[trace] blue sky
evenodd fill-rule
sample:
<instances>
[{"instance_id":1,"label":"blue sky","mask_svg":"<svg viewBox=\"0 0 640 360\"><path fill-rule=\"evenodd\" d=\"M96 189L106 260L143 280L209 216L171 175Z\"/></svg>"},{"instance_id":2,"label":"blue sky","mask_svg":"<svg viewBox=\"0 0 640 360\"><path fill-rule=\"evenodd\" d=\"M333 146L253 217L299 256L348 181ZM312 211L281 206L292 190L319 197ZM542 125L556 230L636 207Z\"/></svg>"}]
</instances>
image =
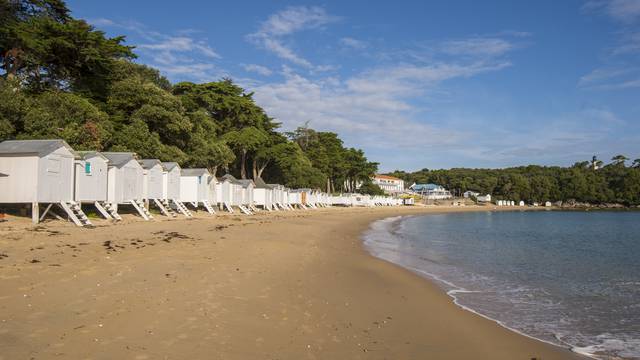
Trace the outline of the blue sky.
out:
<instances>
[{"instance_id":1,"label":"blue sky","mask_svg":"<svg viewBox=\"0 0 640 360\"><path fill-rule=\"evenodd\" d=\"M312 128L338 132L348 145L364 149L370 159L381 163L380 170L465 167L500 167L531 164L568 165L595 155L607 160L619 152L633 158L640 158L640 0L528 1L347 1L299 2L277 1L216 2L183 0L177 6L155 1L73 1L68 2L74 16L83 18L110 35L126 35L128 44L137 46L138 61L158 68L172 81L208 82L227 76L254 93L256 101L287 130L308 122Z\"/></svg>"}]
</instances>

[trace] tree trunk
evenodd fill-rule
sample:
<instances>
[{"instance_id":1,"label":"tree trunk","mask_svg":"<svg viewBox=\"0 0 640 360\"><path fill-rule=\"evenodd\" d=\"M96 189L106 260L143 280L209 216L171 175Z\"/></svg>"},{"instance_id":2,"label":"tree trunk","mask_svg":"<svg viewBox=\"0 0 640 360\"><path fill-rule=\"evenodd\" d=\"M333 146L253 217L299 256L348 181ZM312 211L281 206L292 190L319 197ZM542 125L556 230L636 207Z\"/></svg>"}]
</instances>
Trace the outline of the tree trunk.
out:
<instances>
[{"instance_id":1,"label":"tree trunk","mask_svg":"<svg viewBox=\"0 0 640 360\"><path fill-rule=\"evenodd\" d=\"M218 166L214 166L209 169L209 170L212 176L215 177L216 177L217 171Z\"/></svg>"},{"instance_id":2,"label":"tree trunk","mask_svg":"<svg viewBox=\"0 0 640 360\"><path fill-rule=\"evenodd\" d=\"M242 151L241 158L241 179L246 179L246 166L245 168L246 163L246 159L247 151L243 149Z\"/></svg>"},{"instance_id":3,"label":"tree trunk","mask_svg":"<svg viewBox=\"0 0 640 360\"><path fill-rule=\"evenodd\" d=\"M260 178L263 172L266 168L269 163L269 161L266 161L265 163L258 168L257 177Z\"/></svg>"},{"instance_id":4,"label":"tree trunk","mask_svg":"<svg viewBox=\"0 0 640 360\"><path fill-rule=\"evenodd\" d=\"M252 171L253 179L256 180L258 176L257 173L257 162L255 158L255 156L253 160L252 158Z\"/></svg>"}]
</instances>

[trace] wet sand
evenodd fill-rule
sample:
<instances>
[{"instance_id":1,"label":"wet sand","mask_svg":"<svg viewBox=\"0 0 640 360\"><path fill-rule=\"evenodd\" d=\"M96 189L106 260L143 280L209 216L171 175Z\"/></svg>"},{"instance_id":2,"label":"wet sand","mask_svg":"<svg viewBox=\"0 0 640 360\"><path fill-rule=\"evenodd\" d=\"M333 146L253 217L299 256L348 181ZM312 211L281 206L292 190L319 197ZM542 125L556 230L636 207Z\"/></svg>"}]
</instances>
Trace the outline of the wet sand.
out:
<instances>
[{"instance_id":1,"label":"wet sand","mask_svg":"<svg viewBox=\"0 0 640 360\"><path fill-rule=\"evenodd\" d=\"M576 354L514 333L488 320L457 307L438 286L406 270L366 254L359 238L373 220L390 216L423 212L462 211L487 211L476 207L458 208L427 208L327 209L291 212L263 213L252 216L228 215L213 217L198 215L196 219L145 222L130 218L113 226L97 220L95 229L81 229L57 220L33 228L26 220L0 223L0 359L415 359L583 359Z\"/></svg>"}]
</instances>

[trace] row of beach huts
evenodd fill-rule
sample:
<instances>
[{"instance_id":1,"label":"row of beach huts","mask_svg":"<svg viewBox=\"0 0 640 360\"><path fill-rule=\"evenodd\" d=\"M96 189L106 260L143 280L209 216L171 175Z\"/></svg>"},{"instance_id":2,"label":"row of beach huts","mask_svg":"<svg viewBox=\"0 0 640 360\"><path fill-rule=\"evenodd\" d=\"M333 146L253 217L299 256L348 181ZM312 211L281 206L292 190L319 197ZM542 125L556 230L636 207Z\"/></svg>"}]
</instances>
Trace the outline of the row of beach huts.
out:
<instances>
[{"instance_id":1,"label":"row of beach huts","mask_svg":"<svg viewBox=\"0 0 640 360\"><path fill-rule=\"evenodd\" d=\"M281 211L336 206L384 206L401 205L402 201L393 197L352 194L332 195L311 189L290 189L278 184L267 184L261 180L240 180L229 174L217 178L204 168L182 168L175 162L162 162L157 159L138 159L135 153L121 152L74 151L64 140L8 140L0 143L0 204L31 204L32 219L35 224L41 221L49 214L59 217L54 211L63 210L69 219L79 226L92 225L82 208L83 204L93 206L105 219L121 220L118 209L126 206L146 220L154 219L150 209L155 207L162 215L172 218L179 216L193 217L192 209L202 209L213 215L220 210L232 213L237 211L249 215L259 211Z\"/></svg>"}]
</instances>

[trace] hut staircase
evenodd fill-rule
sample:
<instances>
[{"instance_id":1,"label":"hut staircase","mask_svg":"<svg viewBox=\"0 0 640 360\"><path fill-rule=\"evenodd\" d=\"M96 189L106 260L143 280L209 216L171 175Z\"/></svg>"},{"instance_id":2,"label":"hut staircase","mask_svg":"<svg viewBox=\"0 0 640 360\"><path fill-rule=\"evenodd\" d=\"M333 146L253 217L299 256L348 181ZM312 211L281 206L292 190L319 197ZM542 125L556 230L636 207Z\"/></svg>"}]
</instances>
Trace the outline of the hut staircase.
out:
<instances>
[{"instance_id":1,"label":"hut staircase","mask_svg":"<svg viewBox=\"0 0 640 360\"><path fill-rule=\"evenodd\" d=\"M159 208L162 214L168 217L172 218L176 218L178 216L177 215L174 210L170 207L168 201L165 199L161 200L154 198L153 200L155 205Z\"/></svg>"},{"instance_id":2,"label":"hut staircase","mask_svg":"<svg viewBox=\"0 0 640 360\"><path fill-rule=\"evenodd\" d=\"M238 205L238 206L243 213L247 215L252 215L252 212L243 205Z\"/></svg>"},{"instance_id":3,"label":"hut staircase","mask_svg":"<svg viewBox=\"0 0 640 360\"><path fill-rule=\"evenodd\" d=\"M117 209L117 207L112 204L107 202L103 203L96 202L96 206L100 211L100 207L102 207L110 217L117 221L122 221L122 217L118 214Z\"/></svg>"},{"instance_id":4,"label":"hut staircase","mask_svg":"<svg viewBox=\"0 0 640 360\"><path fill-rule=\"evenodd\" d=\"M255 205L251 204L248 206L251 211L254 212L258 212L259 210Z\"/></svg>"},{"instance_id":5,"label":"hut staircase","mask_svg":"<svg viewBox=\"0 0 640 360\"><path fill-rule=\"evenodd\" d=\"M211 205L207 200L203 200L202 203L205 208L209 213L213 215L215 214L215 210L214 209Z\"/></svg>"},{"instance_id":6,"label":"hut staircase","mask_svg":"<svg viewBox=\"0 0 640 360\"><path fill-rule=\"evenodd\" d=\"M172 199L172 201L176 207L178 211L182 214L187 217L193 217L193 215L189 209L187 209L185 205L181 202L175 199Z\"/></svg>"},{"instance_id":7,"label":"hut staircase","mask_svg":"<svg viewBox=\"0 0 640 360\"><path fill-rule=\"evenodd\" d=\"M80 204L74 201L60 201L60 206L67 214L72 221L78 226L91 226L93 225L90 221L86 215L82 210Z\"/></svg>"},{"instance_id":8,"label":"hut staircase","mask_svg":"<svg viewBox=\"0 0 640 360\"><path fill-rule=\"evenodd\" d=\"M153 217L144 204L141 200L131 200L130 202L138 212L144 219L148 221L148 220L153 219Z\"/></svg>"},{"instance_id":9,"label":"hut staircase","mask_svg":"<svg viewBox=\"0 0 640 360\"><path fill-rule=\"evenodd\" d=\"M234 211L232 207L226 202L223 203L223 208L227 208L225 209L230 213L234 213Z\"/></svg>"},{"instance_id":10,"label":"hut staircase","mask_svg":"<svg viewBox=\"0 0 640 360\"><path fill-rule=\"evenodd\" d=\"M108 220L112 220L114 219L111 215L100 202L96 201L95 200L94 205L96 208L104 218Z\"/></svg>"}]
</instances>

